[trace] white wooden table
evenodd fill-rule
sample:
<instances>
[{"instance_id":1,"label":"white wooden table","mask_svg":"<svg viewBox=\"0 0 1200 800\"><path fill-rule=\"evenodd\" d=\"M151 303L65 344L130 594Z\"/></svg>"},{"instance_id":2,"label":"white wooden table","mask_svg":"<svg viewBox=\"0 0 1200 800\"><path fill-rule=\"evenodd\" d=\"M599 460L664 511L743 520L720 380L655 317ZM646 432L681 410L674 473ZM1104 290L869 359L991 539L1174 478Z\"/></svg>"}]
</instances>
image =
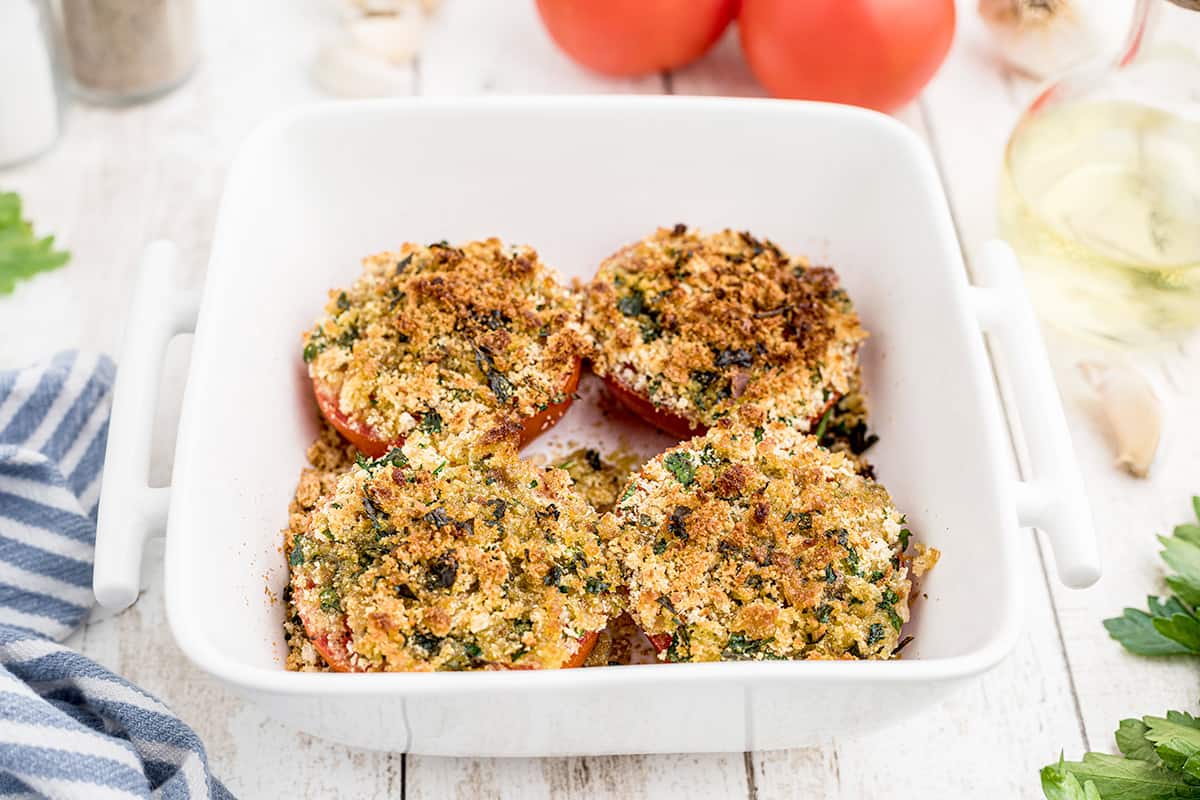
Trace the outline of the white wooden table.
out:
<instances>
[{"instance_id":1,"label":"white wooden table","mask_svg":"<svg viewBox=\"0 0 1200 800\"><path fill-rule=\"evenodd\" d=\"M1065 751L1070 758L1089 748L1112 750L1112 733L1121 717L1196 706L1197 671L1193 662L1133 658L1108 639L1099 621L1161 589L1161 571L1153 535L1188 517L1190 493L1200 490L1200 427L1194 411L1200 386L1200 350L1195 343L1143 360L1161 383L1170 418L1168 447L1151 480L1135 481L1114 470L1102 430L1075 373L1081 347L1054 337L1050 343L1106 557L1108 574L1090 591L1069 591L1056 584L1047 546L1026 531L1027 623L1017 649L1000 667L902 728L858 738L829 737L821 746L789 751L716 755L507 760L441 759L353 751L302 735L273 721L193 668L178 651L166 627L160 573L131 611L90 624L68 642L167 701L204 738L215 770L241 798L276 797L297 786L305 797L634 797L1040 797L1036 770ZM0 188L20 191L39 227L55 232L75 254L70 267L26 283L0 302L0 366L11 366L66 346L116 350L139 251L148 240L166 236L179 244L197 282L202 278L222 180L236 147L259 121L279 110L320 98L307 76L312 54L334 23L332 5L322 0L211 0L203 4L206 59L188 85L158 103L117 111L76 106L59 147L34 163L0 174ZM705 61L671 74L611 82L586 75L559 55L540 28L530 0L447 0L410 79L413 94L629 92L695 94L759 94L729 36ZM958 38L946 65L922 97L897 115L929 141L941 169L967 258L994 231L995 188L1003 144L1032 87L994 63L971 0L963 0ZM175 375L163 389L168 406L177 399L186 346L174 351ZM168 453L174 413L168 408L159 425L160 452ZM170 471L166 454L154 466L160 478Z\"/></svg>"}]
</instances>

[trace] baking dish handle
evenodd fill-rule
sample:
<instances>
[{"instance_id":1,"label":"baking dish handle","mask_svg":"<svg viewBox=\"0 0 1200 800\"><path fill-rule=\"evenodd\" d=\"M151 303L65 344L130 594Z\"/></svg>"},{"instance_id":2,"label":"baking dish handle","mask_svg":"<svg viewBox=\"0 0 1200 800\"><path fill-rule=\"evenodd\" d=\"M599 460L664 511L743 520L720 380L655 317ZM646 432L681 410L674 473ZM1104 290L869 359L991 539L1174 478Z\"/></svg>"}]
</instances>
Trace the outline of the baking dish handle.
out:
<instances>
[{"instance_id":1,"label":"baking dish handle","mask_svg":"<svg viewBox=\"0 0 1200 800\"><path fill-rule=\"evenodd\" d=\"M997 346L1010 380L1015 409L1029 454L1030 476L1015 485L1015 499L1020 525L1042 529L1051 543L1060 580L1069 587L1085 588L1100 579L1101 565L1093 521L1082 477L1072 447L1068 425L1045 346L1026 290L1016 256L1008 245L998 240L985 244L977 268L980 285L971 289L980 325Z\"/></svg>"},{"instance_id":2,"label":"baking dish handle","mask_svg":"<svg viewBox=\"0 0 1200 800\"><path fill-rule=\"evenodd\" d=\"M170 488L149 486L153 422L167 345L176 335L194 330L198 308L199 293L182 291L176 287L180 268L176 246L168 241L157 241L147 246L142 257L119 358L103 475L96 536L93 588L98 604L113 611L126 608L136 600L140 587L142 552L148 539L165 531Z\"/></svg>"}]
</instances>

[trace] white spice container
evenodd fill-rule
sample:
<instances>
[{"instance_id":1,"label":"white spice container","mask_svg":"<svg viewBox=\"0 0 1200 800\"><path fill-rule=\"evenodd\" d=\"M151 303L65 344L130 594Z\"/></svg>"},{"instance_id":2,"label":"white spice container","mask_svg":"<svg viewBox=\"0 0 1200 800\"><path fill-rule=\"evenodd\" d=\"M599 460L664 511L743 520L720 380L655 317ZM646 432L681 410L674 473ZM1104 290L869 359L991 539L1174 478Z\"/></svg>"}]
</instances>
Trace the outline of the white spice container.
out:
<instances>
[{"instance_id":1,"label":"white spice container","mask_svg":"<svg viewBox=\"0 0 1200 800\"><path fill-rule=\"evenodd\" d=\"M0 0L0 167L28 160L50 148L57 139L60 131L62 107L60 97L54 30L47 0Z\"/></svg>"},{"instance_id":2,"label":"white spice container","mask_svg":"<svg viewBox=\"0 0 1200 800\"><path fill-rule=\"evenodd\" d=\"M190 74L197 60L197 31L194 0L60 0L71 73L76 93L88 101L105 104L126 104L152 99L168 92L184 82Z\"/></svg>"}]
</instances>

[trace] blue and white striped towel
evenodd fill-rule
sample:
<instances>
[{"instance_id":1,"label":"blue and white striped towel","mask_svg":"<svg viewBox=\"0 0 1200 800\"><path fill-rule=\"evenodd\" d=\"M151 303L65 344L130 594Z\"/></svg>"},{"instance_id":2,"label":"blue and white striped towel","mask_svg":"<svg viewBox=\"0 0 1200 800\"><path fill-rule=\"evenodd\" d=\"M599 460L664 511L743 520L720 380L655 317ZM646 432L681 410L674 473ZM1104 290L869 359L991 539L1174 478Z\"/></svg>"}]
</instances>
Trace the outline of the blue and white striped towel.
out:
<instances>
[{"instance_id":1,"label":"blue and white striped towel","mask_svg":"<svg viewBox=\"0 0 1200 800\"><path fill-rule=\"evenodd\" d=\"M23 370L0 372L0 797L106 798L230 798L229 792L209 772L205 750L195 733L158 700L85 657L53 641L65 637L82 623L92 604L91 583L96 514L114 371L113 363L105 357L64 352L49 361Z\"/></svg>"}]
</instances>

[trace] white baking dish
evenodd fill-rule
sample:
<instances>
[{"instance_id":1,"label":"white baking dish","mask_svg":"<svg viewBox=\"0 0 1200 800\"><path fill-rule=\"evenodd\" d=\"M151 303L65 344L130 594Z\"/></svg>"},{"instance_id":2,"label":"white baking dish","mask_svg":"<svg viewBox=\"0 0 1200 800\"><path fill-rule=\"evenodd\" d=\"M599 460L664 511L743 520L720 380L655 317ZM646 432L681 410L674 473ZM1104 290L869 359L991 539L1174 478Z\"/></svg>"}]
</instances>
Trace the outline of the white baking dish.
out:
<instances>
[{"instance_id":1,"label":"white baking dish","mask_svg":"<svg viewBox=\"0 0 1200 800\"><path fill-rule=\"evenodd\" d=\"M789 102L663 98L541 99L393 101L320 107L285 115L254 134L232 168L220 212L192 355L170 490L145 488L150 422L165 341L195 321L197 303L172 286L172 248L152 246L144 265L121 364L102 502L94 588L102 604L121 607L136 598L140 547L169 511L165 577L169 620L180 646L195 663L301 729L351 745L432 754L527 755L766 749L804 744L818 735L880 726L927 707L951 687L994 666L1012 648L1021 618L1020 525L1039 525L1049 536L1065 583L1086 586L1099 572L1089 515L1058 399L1015 264L1002 244L987 251L988 289L969 287L943 194L928 152L912 133L888 117L847 107ZM532 244L567 277L587 278L602 257L660 225L745 228L838 269L872 337L862 355L879 443L871 453L879 474L921 538L944 552L907 631L916 637L901 660L889 662L795 662L652 665L554 671L433 674L295 674L283 670L282 608L263 589L279 595L288 576L279 541L289 498L316 426L298 345L331 288L353 280L361 255L403 243L499 236ZM981 328L985 324L1002 346L1036 475L1018 484ZM631 433L643 449L661 442L652 436L598 426L586 403L530 451Z\"/></svg>"}]
</instances>

